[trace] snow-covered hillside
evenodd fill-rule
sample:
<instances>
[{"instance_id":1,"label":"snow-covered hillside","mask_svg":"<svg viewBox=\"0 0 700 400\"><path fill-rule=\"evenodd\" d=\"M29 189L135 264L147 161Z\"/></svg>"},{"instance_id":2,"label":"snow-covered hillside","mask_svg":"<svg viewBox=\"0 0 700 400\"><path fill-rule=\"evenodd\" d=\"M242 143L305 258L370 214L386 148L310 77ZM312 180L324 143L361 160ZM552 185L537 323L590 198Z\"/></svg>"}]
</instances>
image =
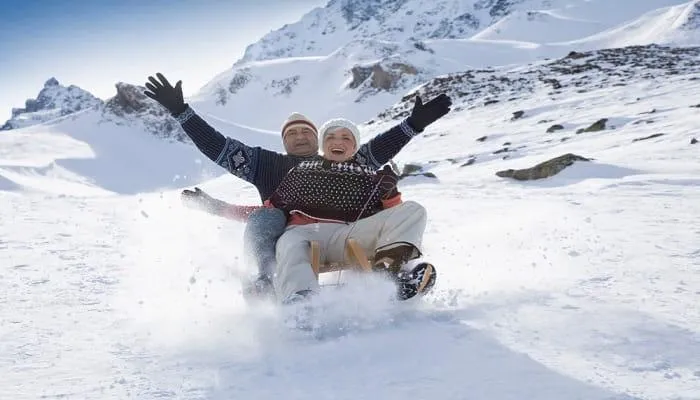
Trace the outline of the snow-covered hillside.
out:
<instances>
[{"instance_id":1,"label":"snow-covered hillside","mask_svg":"<svg viewBox=\"0 0 700 400\"><path fill-rule=\"evenodd\" d=\"M697 45L700 41L700 1L694 0L689 2L673 6L653 10L646 13L634 20L581 39L566 44L588 48L620 47L634 45L644 45L650 43L680 45Z\"/></svg>"},{"instance_id":2,"label":"snow-covered hillside","mask_svg":"<svg viewBox=\"0 0 700 400\"><path fill-rule=\"evenodd\" d=\"M248 47L245 56L231 68L214 78L189 100L193 107L219 117L268 130L276 130L292 109L303 112L319 122L340 115L359 121L366 121L397 101L412 88L439 75L508 64L518 64L562 57L571 51L585 51L613 46L660 44L700 44L696 27L698 1L662 0L629 1L585 0L508 0L498 1L446 0L436 1L414 0L381 0L344 1L338 0L310 12L299 21L272 32ZM268 111L263 119L258 118L261 103Z\"/></svg>"},{"instance_id":3,"label":"snow-covered hillside","mask_svg":"<svg viewBox=\"0 0 700 400\"><path fill-rule=\"evenodd\" d=\"M292 57L325 56L347 43L360 40L375 39L387 42L401 43L427 40L466 39L473 38L544 43L556 43L585 37L633 20L650 11L663 12L665 7L681 5L675 8L692 8L696 1L684 2L680 0L611 1L600 0L347 0L332 0L324 7L313 10L296 23L290 24L270 33L257 42L249 46L239 64L248 62Z\"/></svg>"},{"instance_id":4,"label":"snow-covered hillside","mask_svg":"<svg viewBox=\"0 0 700 400\"><path fill-rule=\"evenodd\" d=\"M427 98L443 89L454 96L454 111L411 141L396 159L398 165L434 175L406 177L399 182L404 199L417 200L429 210L424 253L437 265L439 277L435 292L423 301L399 304L385 302L390 286L373 278L364 283L347 272L342 277L351 284L343 291L328 290L313 300L315 326L307 332L289 328L297 309L245 305L240 295L240 277L252 271L240 261L242 225L182 207L178 191L202 180L201 187L213 195L235 203L258 204L257 191L234 177L201 170L215 167L185 143L171 143L107 122L97 131L94 124L104 120L100 112L87 111L44 125L9 131L0 137L0 398L157 399L281 399L333 398L340 399L690 399L700 398L700 274L700 179L698 113L700 85L699 48L675 49L655 46L572 54L562 60L451 74L433 80L418 88ZM548 180L520 181L498 176L499 171L519 170L569 152L593 160L577 162ZM279 134L261 132L206 115L220 129L252 143L279 148ZM402 93L405 98L363 127L363 141L400 119L414 94ZM337 275L327 274L323 282L334 282ZM256 115L266 117L268 105Z\"/></svg>"}]
</instances>

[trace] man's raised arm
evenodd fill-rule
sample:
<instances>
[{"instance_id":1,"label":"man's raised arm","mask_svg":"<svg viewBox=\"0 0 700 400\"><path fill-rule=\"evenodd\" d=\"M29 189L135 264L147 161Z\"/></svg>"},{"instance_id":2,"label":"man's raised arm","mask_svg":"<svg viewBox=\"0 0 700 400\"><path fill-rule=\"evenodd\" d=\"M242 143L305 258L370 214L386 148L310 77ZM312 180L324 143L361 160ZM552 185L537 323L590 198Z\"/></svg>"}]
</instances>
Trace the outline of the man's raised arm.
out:
<instances>
[{"instance_id":1,"label":"man's raised arm","mask_svg":"<svg viewBox=\"0 0 700 400\"><path fill-rule=\"evenodd\" d=\"M239 141L223 135L211 126L198 115L184 101L182 91L182 82L178 81L174 88L161 73L156 73L158 80L151 76L148 77L149 81L145 85L148 90L143 93L153 99L166 108L182 127L185 132L204 155L234 175L250 183L254 183L256 176L256 170L260 149L248 146Z\"/></svg>"}]
</instances>

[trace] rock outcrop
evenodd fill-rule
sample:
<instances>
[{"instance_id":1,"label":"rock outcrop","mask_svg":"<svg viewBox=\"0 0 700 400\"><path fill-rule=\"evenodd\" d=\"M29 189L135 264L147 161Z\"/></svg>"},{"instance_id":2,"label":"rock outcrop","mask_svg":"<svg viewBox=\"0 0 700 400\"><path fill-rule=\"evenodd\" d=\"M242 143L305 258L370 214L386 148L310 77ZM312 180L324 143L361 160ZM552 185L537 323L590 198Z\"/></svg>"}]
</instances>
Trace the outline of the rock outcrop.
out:
<instances>
[{"instance_id":1,"label":"rock outcrop","mask_svg":"<svg viewBox=\"0 0 700 400\"><path fill-rule=\"evenodd\" d=\"M590 161L590 159L575 154L570 153L545 161L530 168L517 170L511 169L496 172L496 175L500 177L510 178L521 181L542 179L554 176L577 161Z\"/></svg>"}]
</instances>

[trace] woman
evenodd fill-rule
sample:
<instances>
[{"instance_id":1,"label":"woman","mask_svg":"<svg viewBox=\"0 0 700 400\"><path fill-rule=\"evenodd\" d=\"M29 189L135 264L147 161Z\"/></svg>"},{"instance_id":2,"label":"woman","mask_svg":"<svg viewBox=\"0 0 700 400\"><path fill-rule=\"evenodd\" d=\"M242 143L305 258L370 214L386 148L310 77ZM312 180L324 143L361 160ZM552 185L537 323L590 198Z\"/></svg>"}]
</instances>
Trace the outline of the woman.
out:
<instances>
[{"instance_id":1,"label":"woman","mask_svg":"<svg viewBox=\"0 0 700 400\"><path fill-rule=\"evenodd\" d=\"M435 281L433 265L419 261L422 238L426 224L426 210L414 201L401 202L396 189L396 177L380 173L359 161L356 156L360 135L359 128L349 120L340 118L327 121L318 132L324 154L302 162L290 171L268 201L271 205L283 210L289 217L286 231L278 240L276 248L277 266L273 281L277 297L285 303L297 301L317 291L319 286L311 265L309 246L310 241L318 241L325 262L341 262L344 257L346 240L353 237L368 254L374 255L374 269L389 274L398 284L398 297L403 300L415 296L419 287L423 287L422 293L430 289Z\"/></svg>"}]
</instances>

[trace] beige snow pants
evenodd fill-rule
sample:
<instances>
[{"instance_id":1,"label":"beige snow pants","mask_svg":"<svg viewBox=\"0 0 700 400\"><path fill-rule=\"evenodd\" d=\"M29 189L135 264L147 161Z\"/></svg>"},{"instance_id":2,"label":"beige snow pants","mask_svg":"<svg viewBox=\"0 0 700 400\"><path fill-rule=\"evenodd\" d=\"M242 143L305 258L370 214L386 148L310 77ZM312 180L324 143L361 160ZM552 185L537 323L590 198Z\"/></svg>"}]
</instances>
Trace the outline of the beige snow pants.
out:
<instances>
[{"instance_id":1,"label":"beige snow pants","mask_svg":"<svg viewBox=\"0 0 700 400\"><path fill-rule=\"evenodd\" d=\"M283 301L298 291L307 290L318 291L319 285L311 266L310 251L310 241L318 241L321 249L321 262L340 262L344 261L346 239L355 238L359 244L371 257L377 249L391 248L393 244L410 243L420 250L427 219L425 208L416 202L407 201L351 224L332 223L328 222L303 225L291 225L286 228L285 232L278 240L276 246L277 265L273 281L277 299Z\"/></svg>"}]
</instances>

